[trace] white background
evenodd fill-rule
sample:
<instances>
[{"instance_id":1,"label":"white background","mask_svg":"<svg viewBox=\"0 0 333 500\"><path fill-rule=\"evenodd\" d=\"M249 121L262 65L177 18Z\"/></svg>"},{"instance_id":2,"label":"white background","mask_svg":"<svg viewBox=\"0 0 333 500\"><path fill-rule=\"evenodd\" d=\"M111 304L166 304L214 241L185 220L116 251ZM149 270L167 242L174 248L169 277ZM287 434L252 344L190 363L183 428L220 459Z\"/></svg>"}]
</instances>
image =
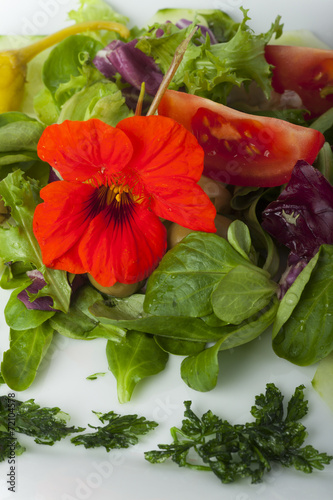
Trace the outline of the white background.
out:
<instances>
[{"instance_id":1,"label":"white background","mask_svg":"<svg viewBox=\"0 0 333 500\"><path fill-rule=\"evenodd\" d=\"M16 460L17 490L15 495L7 491L6 478L8 463L0 464L0 500L85 500L198 500L204 498L230 500L296 500L331 499L333 489L333 463L323 471L309 475L276 467L260 485L250 485L248 481L223 486L213 475L178 468L175 464L151 465L143 459L143 451L156 449L158 443L170 443L169 428L174 425L180 425L183 414L183 400L193 400L193 410L200 414L209 409L234 423L243 423L250 419L250 410L255 395L264 392L266 383L273 382L282 390L288 400L297 385L304 383L310 408L309 414L304 420L310 435L308 442L321 450L333 454L333 415L310 385L316 367L298 367L278 358L272 353L269 332L250 344L221 354L218 386L213 392L203 394L192 391L180 380L179 371L180 359L172 357L165 372L145 381L136 388L131 403L120 405L117 401L115 380L110 373L94 381L87 381L86 377L96 372L107 372L105 341L79 342L60 337L42 367L33 387L16 396L23 400L33 398L43 406L58 406L72 415L72 425L98 424L90 410L105 412L112 410L123 414L136 413L159 422L159 427L133 448L108 454L103 450L85 450L65 442L57 443L54 447L38 446L23 437L22 441L29 450ZM239 6L250 8L251 26L257 30L267 30L277 14L281 14L286 29L310 29L333 47L333 4L331 0L265 0L224 1L194 0L169 3L165 0L147 1L116 0L110 3L117 10L131 19L130 24L144 25L158 8L169 7L220 8L240 19ZM0 34L46 34L68 25L65 14L79 3L71 0L0 0ZM8 346L8 328L0 317L0 355ZM8 295L0 290L1 309L5 305ZM8 393L8 388L1 386L2 393Z\"/></svg>"}]
</instances>

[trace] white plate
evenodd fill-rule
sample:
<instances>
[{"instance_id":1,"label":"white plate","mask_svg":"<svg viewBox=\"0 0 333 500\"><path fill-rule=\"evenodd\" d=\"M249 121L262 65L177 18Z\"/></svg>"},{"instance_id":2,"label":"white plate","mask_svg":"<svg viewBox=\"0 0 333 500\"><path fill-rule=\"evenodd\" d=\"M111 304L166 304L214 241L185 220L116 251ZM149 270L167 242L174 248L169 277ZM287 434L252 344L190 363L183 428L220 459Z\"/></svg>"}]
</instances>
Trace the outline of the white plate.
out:
<instances>
[{"instance_id":1,"label":"white plate","mask_svg":"<svg viewBox=\"0 0 333 500\"><path fill-rule=\"evenodd\" d=\"M308 441L320 450L333 454L333 415L310 385L317 366L297 367L275 356L271 349L269 332L248 345L220 354L220 374L217 388L209 393L198 393L188 388L179 377L180 358L172 357L166 370L157 376L147 379L138 386L130 403L120 406L116 396L116 383L111 373L94 381L87 381L86 377L96 372L107 372L104 340L86 342L60 338L48 356L31 388L15 395L22 400L33 398L42 406L58 406L71 415L73 425L99 424L90 410L105 412L112 410L121 414L136 413L159 422L158 428L142 438L138 446L108 454L103 450L86 450L82 447L76 447L65 441L49 447L34 444L24 437L20 440L29 450L16 460L16 495L8 491L7 477L10 465L6 462L0 463L0 498L20 500L157 500L198 500L204 498L230 500L297 500L330 499L333 487L333 464L318 472L309 475L279 467L274 468L261 485L251 485L248 480L223 486L213 474L188 470L173 464L152 465L144 460L143 451L157 449L157 444L170 442L169 427L180 424L183 416L183 400L193 400L193 410L200 414L209 409L234 423L244 423L250 419L250 410L255 395L265 391L266 382L274 382L282 391L288 401L296 386L304 383L310 408L309 414L304 420L310 435ZM281 14L286 29L310 29L333 47L333 5L331 0L270 0L228 0L224 1L194 0L172 1L158 0L116 0L111 3L114 8L131 19L131 24L143 25L158 8L177 6L199 8L219 8L241 19L239 7L250 8L251 26L257 30L267 30L277 14ZM77 6L78 2L70 0L12 0L0 3L0 34L27 34L48 33L66 25L66 13ZM0 348L2 352L8 348L8 329L1 314L0 322ZM2 310L9 296L6 292L0 290L0 301ZM5 385L0 387L2 395L11 392Z\"/></svg>"}]
</instances>

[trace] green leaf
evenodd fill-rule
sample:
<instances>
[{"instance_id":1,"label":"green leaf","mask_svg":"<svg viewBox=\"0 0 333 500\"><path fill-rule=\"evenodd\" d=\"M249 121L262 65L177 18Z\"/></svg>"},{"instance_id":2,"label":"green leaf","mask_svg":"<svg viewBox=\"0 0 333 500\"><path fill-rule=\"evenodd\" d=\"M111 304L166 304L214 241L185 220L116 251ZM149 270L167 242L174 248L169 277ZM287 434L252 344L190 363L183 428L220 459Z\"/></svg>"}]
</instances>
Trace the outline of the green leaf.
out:
<instances>
[{"instance_id":1,"label":"green leaf","mask_svg":"<svg viewBox=\"0 0 333 500\"><path fill-rule=\"evenodd\" d=\"M21 112L9 112L0 114L0 179L4 178L11 172L19 168L25 171L29 170L35 163L39 163L37 153L37 144L44 129L41 123ZM48 168L45 163L44 169L48 172Z\"/></svg>"},{"instance_id":2,"label":"green leaf","mask_svg":"<svg viewBox=\"0 0 333 500\"><path fill-rule=\"evenodd\" d=\"M279 307L277 311L276 318L274 322L272 335L273 339L277 336L283 325L287 322L301 298L302 293L306 285L309 281L311 277L312 272L317 263L320 253L319 255L319 251L310 261L297 277L296 279L289 288L281 300Z\"/></svg>"},{"instance_id":3,"label":"green leaf","mask_svg":"<svg viewBox=\"0 0 333 500\"><path fill-rule=\"evenodd\" d=\"M91 448L104 447L108 452L112 449L127 448L139 442L138 436L146 434L159 425L156 422L147 420L145 417L139 417L135 414L122 416L112 411L104 414L97 412L93 412L103 424L107 422L103 427L99 426L95 426L88 424L91 429L96 429L96 431L79 435L72 438L71 441L74 445L82 445L87 449Z\"/></svg>"},{"instance_id":4,"label":"green leaf","mask_svg":"<svg viewBox=\"0 0 333 500\"><path fill-rule=\"evenodd\" d=\"M25 287L30 286L31 282L26 273L34 269L30 263L26 264L22 262L13 262L9 263L7 262L0 280L0 287L4 289L13 289L25 285Z\"/></svg>"},{"instance_id":5,"label":"green leaf","mask_svg":"<svg viewBox=\"0 0 333 500\"><path fill-rule=\"evenodd\" d=\"M0 114L0 152L23 151L27 151L36 152L37 145L44 128L37 120L21 112L8 112Z\"/></svg>"},{"instance_id":6,"label":"green leaf","mask_svg":"<svg viewBox=\"0 0 333 500\"><path fill-rule=\"evenodd\" d=\"M223 334L223 341L220 346L220 350L227 350L247 343L253 340L266 331L268 327L272 325L275 317L279 302L277 298L273 297L272 303L268 307L237 325L226 325L221 328L221 334Z\"/></svg>"},{"instance_id":7,"label":"green leaf","mask_svg":"<svg viewBox=\"0 0 333 500\"><path fill-rule=\"evenodd\" d=\"M70 307L67 313L61 312L57 312L50 320L50 324L57 332L66 337L85 340L91 340L97 338L104 338L116 342L120 342L126 334L126 330L115 325L102 324L89 312L89 308L102 297L99 292L90 285L80 287L73 297Z\"/></svg>"},{"instance_id":8,"label":"green leaf","mask_svg":"<svg viewBox=\"0 0 333 500\"><path fill-rule=\"evenodd\" d=\"M11 434L7 431L7 432L0 430L0 462L5 461L8 459L13 455L13 450L14 452L15 450L15 456L20 456L25 450L26 452L26 448L21 445L17 440L15 444L14 451L13 448L13 438Z\"/></svg>"},{"instance_id":9,"label":"green leaf","mask_svg":"<svg viewBox=\"0 0 333 500\"><path fill-rule=\"evenodd\" d=\"M278 251L272 239L268 233L264 231L258 219L257 210L258 205L262 200L266 201L266 199L276 199L276 192L274 188L264 191L259 190L247 209L244 213L244 219L247 226L249 228L253 244L257 250L261 253L263 261L262 268L270 274L274 278L279 270L280 259Z\"/></svg>"},{"instance_id":10,"label":"green leaf","mask_svg":"<svg viewBox=\"0 0 333 500\"><path fill-rule=\"evenodd\" d=\"M59 118L60 110L53 97L52 93L43 85L39 92L34 95L33 100L34 111L38 118L42 123L46 125L50 125L57 122L58 118Z\"/></svg>"},{"instance_id":11,"label":"green leaf","mask_svg":"<svg viewBox=\"0 0 333 500\"><path fill-rule=\"evenodd\" d=\"M276 297L266 311L261 311L239 325L223 325L220 327L221 339L217 341L214 345L203 350L198 353L194 353L182 361L181 367L181 376L187 385L193 389L200 391L210 391L215 387L219 371L218 354L219 351L230 349L251 341L263 333L271 325L274 320L278 304L278 300Z\"/></svg>"},{"instance_id":12,"label":"green leaf","mask_svg":"<svg viewBox=\"0 0 333 500\"><path fill-rule=\"evenodd\" d=\"M224 483L230 483L247 477L251 478L252 484L261 482L265 473L270 471L273 463L278 463L285 467L291 467L309 474L315 469L322 470L326 464L330 463L333 457L324 453L320 453L310 445L302 446L307 435L305 427L298 421L299 417L308 411L304 407L303 394L304 386L297 387L291 403L296 409L294 413L296 420L292 420L290 415L284 419L283 396L277 387L273 384L267 384L265 393L256 397L256 406L252 407L251 412L256 420L245 424L237 424L233 425L215 415L209 410L200 418L191 409L191 401L184 401L185 408L184 417L180 428L171 427L172 444L158 444L159 449L145 452L145 459L152 463L162 463L170 458L179 466L199 470L211 471Z\"/></svg>"},{"instance_id":13,"label":"green leaf","mask_svg":"<svg viewBox=\"0 0 333 500\"><path fill-rule=\"evenodd\" d=\"M333 152L331 146L329 142L325 142L318 154L314 165L326 178L333 186Z\"/></svg>"},{"instance_id":14,"label":"green leaf","mask_svg":"<svg viewBox=\"0 0 333 500\"><path fill-rule=\"evenodd\" d=\"M164 337L155 335L155 341L159 347L165 351L174 355L187 356L191 355L196 354L204 350L206 343L204 342L196 342L186 340L182 340Z\"/></svg>"},{"instance_id":15,"label":"green leaf","mask_svg":"<svg viewBox=\"0 0 333 500\"><path fill-rule=\"evenodd\" d=\"M211 299L214 313L222 320L232 324L238 324L257 313L267 305L270 301L277 288L277 284L269 279L268 274L260 269L253 266L252 268L239 265L227 273L220 282L213 292Z\"/></svg>"},{"instance_id":16,"label":"green leaf","mask_svg":"<svg viewBox=\"0 0 333 500\"><path fill-rule=\"evenodd\" d=\"M101 78L100 72L90 64L97 52L103 48L103 45L98 41L88 36L79 34L67 37L53 48L43 67L43 82L52 95L59 109L72 95L93 81Z\"/></svg>"},{"instance_id":17,"label":"green leaf","mask_svg":"<svg viewBox=\"0 0 333 500\"><path fill-rule=\"evenodd\" d=\"M181 377L190 388L203 392L212 390L216 386L219 370L218 356L220 345L223 341L223 338L214 345L204 350L198 354L190 356L184 359L181 364Z\"/></svg>"},{"instance_id":18,"label":"green leaf","mask_svg":"<svg viewBox=\"0 0 333 500\"><path fill-rule=\"evenodd\" d=\"M144 305L144 310L149 314L164 316L184 316L197 317L209 315L213 311L210 299L212 292L224 276L232 269L238 265L252 265L237 253L226 240L214 234L198 232L192 232L165 255L157 269L153 272L148 281Z\"/></svg>"},{"instance_id":19,"label":"green leaf","mask_svg":"<svg viewBox=\"0 0 333 500\"><path fill-rule=\"evenodd\" d=\"M304 392L305 386L301 385L295 389L295 391L288 404L286 417L286 421L294 421L301 420L308 412L308 402L304 398Z\"/></svg>"},{"instance_id":20,"label":"green leaf","mask_svg":"<svg viewBox=\"0 0 333 500\"><path fill-rule=\"evenodd\" d=\"M86 380L95 380L99 377L105 376L106 374L106 372L99 372L95 373L87 377L86 376Z\"/></svg>"},{"instance_id":21,"label":"green leaf","mask_svg":"<svg viewBox=\"0 0 333 500\"><path fill-rule=\"evenodd\" d=\"M117 22L126 25L128 21L128 18L116 12L104 0L79 0L79 7L74 10L71 10L68 14L68 18L78 23L89 21L101 21L101 20ZM100 31L90 32L91 36L102 42L103 47L109 44L113 40L117 38L117 34L111 31Z\"/></svg>"},{"instance_id":22,"label":"green leaf","mask_svg":"<svg viewBox=\"0 0 333 500\"><path fill-rule=\"evenodd\" d=\"M65 102L62 108L57 122L60 123L66 120L84 121L93 118L97 118L114 127L121 120L135 114L127 106L121 92L115 83L105 80L94 83L77 92Z\"/></svg>"},{"instance_id":23,"label":"green leaf","mask_svg":"<svg viewBox=\"0 0 333 500\"><path fill-rule=\"evenodd\" d=\"M329 355L320 361L312 381L312 386L323 399L331 409L333 412L333 351Z\"/></svg>"},{"instance_id":24,"label":"green leaf","mask_svg":"<svg viewBox=\"0 0 333 500\"><path fill-rule=\"evenodd\" d=\"M210 326L199 318L195 318L178 316L166 316L150 315L144 312L143 307L145 296L142 294L135 294L125 299L113 299L105 301L98 301L89 308L90 313L99 320L101 324L107 326L109 325L119 329L135 330L163 337L166 339L184 341L191 341L199 343L217 340L221 337L220 329L214 326Z\"/></svg>"},{"instance_id":25,"label":"green leaf","mask_svg":"<svg viewBox=\"0 0 333 500\"><path fill-rule=\"evenodd\" d=\"M27 285L26 284L13 291L5 307L4 312L6 322L9 327L17 331L30 329L39 326L52 317L56 313L53 311L45 311L32 309L28 309L22 301L17 298L17 296L21 291L25 289Z\"/></svg>"},{"instance_id":26,"label":"green leaf","mask_svg":"<svg viewBox=\"0 0 333 500\"><path fill-rule=\"evenodd\" d=\"M289 290L289 298L292 302L287 311L288 318L277 333L277 326L274 330L273 348L277 355L301 366L309 365L317 362L328 355L333 349L333 318L331 312L333 308L333 245L321 245L318 255L313 258L318 260L309 278L309 273L306 268L302 271L295 281L296 285L294 289L295 295L290 295L293 293L292 286ZM297 281L302 275L304 271L307 279L298 301ZM288 297L285 298L287 304ZM296 302L296 307L292 307Z\"/></svg>"},{"instance_id":27,"label":"green leaf","mask_svg":"<svg viewBox=\"0 0 333 500\"><path fill-rule=\"evenodd\" d=\"M236 211L245 210L251 206L253 202L257 200L264 191L264 188L261 188L253 186L240 186L235 189L233 196L231 200L231 208Z\"/></svg>"},{"instance_id":28,"label":"green leaf","mask_svg":"<svg viewBox=\"0 0 333 500\"><path fill-rule=\"evenodd\" d=\"M182 61L169 88L175 89L185 88L187 92L211 99L218 102L226 103L227 96L235 85L240 86L243 82L248 83L254 80L263 90L268 98L271 91L271 71L264 55L265 46L269 41L275 32L278 37L281 33L280 16L276 19L267 33L255 35L246 23L249 19L246 10L242 9L244 17L238 28L226 42L211 45L208 36L202 45L196 44L200 33L194 36L186 51ZM177 31L173 25L165 24L161 26L157 25L138 42L137 47L148 55L152 56L164 73L170 65L176 48L192 29L193 25L185 29ZM159 28L163 27L164 35L160 36Z\"/></svg>"},{"instance_id":29,"label":"green leaf","mask_svg":"<svg viewBox=\"0 0 333 500\"><path fill-rule=\"evenodd\" d=\"M5 262L20 261L26 264L33 264L37 269L43 273L46 285L43 289L39 291L38 296L51 296L54 302L54 308L65 312L68 310L71 292L71 289L68 283L66 272L46 268L43 263L40 249L33 232L33 219L35 208L40 201L39 194L39 187L36 181L24 179L21 171L15 171L0 182L0 195L3 199L6 205L11 207L11 213L12 217L15 221L16 225L11 224L6 227L0 226L0 258Z\"/></svg>"},{"instance_id":30,"label":"green leaf","mask_svg":"<svg viewBox=\"0 0 333 500\"><path fill-rule=\"evenodd\" d=\"M17 331L12 329L10 331L10 348L4 352L3 359L1 365L1 373L7 385L12 389L16 391L22 391L28 388L34 380L39 366L45 353L51 342L53 335L53 329L46 321L39 326L26 330Z\"/></svg>"},{"instance_id":31,"label":"green leaf","mask_svg":"<svg viewBox=\"0 0 333 500\"><path fill-rule=\"evenodd\" d=\"M21 433L35 438L34 441L38 444L42 444L51 446L56 442L75 432L80 432L84 430L83 428L68 427L67 424L70 418L68 414L62 411L57 407L50 408L46 407L42 408L33 399L23 402L4 396L0 396L0 426L8 426L9 411L11 410L15 417L14 429L15 433Z\"/></svg>"},{"instance_id":32,"label":"green leaf","mask_svg":"<svg viewBox=\"0 0 333 500\"><path fill-rule=\"evenodd\" d=\"M128 331L124 343L118 344L108 341L106 351L110 371L111 371L117 380L117 391L119 402L124 403L130 400L134 389L139 381L149 376L157 374L165 368L168 358L168 354L157 345L153 337L143 333L135 331Z\"/></svg>"},{"instance_id":33,"label":"green leaf","mask_svg":"<svg viewBox=\"0 0 333 500\"><path fill-rule=\"evenodd\" d=\"M240 220L237 219L231 223L228 229L227 238L229 242L238 253L243 256L246 260L250 260L249 256L251 249L251 238L249 230L247 226Z\"/></svg>"}]
</instances>

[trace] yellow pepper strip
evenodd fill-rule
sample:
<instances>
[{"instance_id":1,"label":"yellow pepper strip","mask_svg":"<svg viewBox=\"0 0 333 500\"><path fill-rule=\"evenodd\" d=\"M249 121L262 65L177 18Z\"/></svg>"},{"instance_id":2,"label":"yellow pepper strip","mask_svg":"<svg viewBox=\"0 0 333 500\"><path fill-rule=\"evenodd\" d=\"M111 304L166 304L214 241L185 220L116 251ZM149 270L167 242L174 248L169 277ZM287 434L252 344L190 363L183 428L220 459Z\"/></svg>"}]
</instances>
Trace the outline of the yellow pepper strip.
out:
<instances>
[{"instance_id":1,"label":"yellow pepper strip","mask_svg":"<svg viewBox=\"0 0 333 500\"><path fill-rule=\"evenodd\" d=\"M11 111L19 110L23 98L27 69L27 63L42 51L60 42L68 36L86 31L105 30L117 32L125 39L129 37L130 33L128 29L120 23L103 21L92 21L77 24L63 29L21 49L0 52L0 113Z\"/></svg>"}]
</instances>

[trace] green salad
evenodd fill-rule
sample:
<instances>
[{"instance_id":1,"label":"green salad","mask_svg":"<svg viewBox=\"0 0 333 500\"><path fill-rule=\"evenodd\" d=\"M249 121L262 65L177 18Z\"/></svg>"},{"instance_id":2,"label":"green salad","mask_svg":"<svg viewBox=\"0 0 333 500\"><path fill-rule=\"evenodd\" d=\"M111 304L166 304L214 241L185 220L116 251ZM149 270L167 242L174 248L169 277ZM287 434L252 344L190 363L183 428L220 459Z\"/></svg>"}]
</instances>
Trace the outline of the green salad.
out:
<instances>
[{"instance_id":1,"label":"green salad","mask_svg":"<svg viewBox=\"0 0 333 500\"><path fill-rule=\"evenodd\" d=\"M132 27L128 33L99 28L70 35L30 60L27 66L27 78L19 105L0 114L0 287L9 291L4 313L9 332L9 348L2 353L1 380L13 391L23 391L32 385L48 350L58 335L83 340L104 339L108 367L117 380L118 401L128 403L139 381L163 371L170 356L182 356L180 378L193 390L205 392L217 387L220 351L234 349L272 330L272 348L276 355L302 367L320 363L312 386L332 405L333 297L333 98L333 51L315 39L315 48L310 33L294 44L291 35L283 32L283 19L276 17L267 33L255 34L249 26L251 12L241 7L241 22L218 10L163 9L144 27ZM81 0L80 8L68 14L74 24L101 21L127 25L128 20L101 0ZM123 170L105 177L105 165L113 161L106 144L123 144L115 154ZM0 40L5 60L12 38L4 36ZM92 175L83 173L96 167L92 159L99 157L103 166ZM187 157L174 154L182 140ZM186 39L186 44L175 63L175 54ZM139 229L131 227L131 220L140 221ZM109 226L101 227L102 216L107 218ZM171 151L156 146L164 141ZM291 60L295 70L291 72L287 62ZM168 76L168 89L162 86Z\"/></svg>"}]
</instances>

